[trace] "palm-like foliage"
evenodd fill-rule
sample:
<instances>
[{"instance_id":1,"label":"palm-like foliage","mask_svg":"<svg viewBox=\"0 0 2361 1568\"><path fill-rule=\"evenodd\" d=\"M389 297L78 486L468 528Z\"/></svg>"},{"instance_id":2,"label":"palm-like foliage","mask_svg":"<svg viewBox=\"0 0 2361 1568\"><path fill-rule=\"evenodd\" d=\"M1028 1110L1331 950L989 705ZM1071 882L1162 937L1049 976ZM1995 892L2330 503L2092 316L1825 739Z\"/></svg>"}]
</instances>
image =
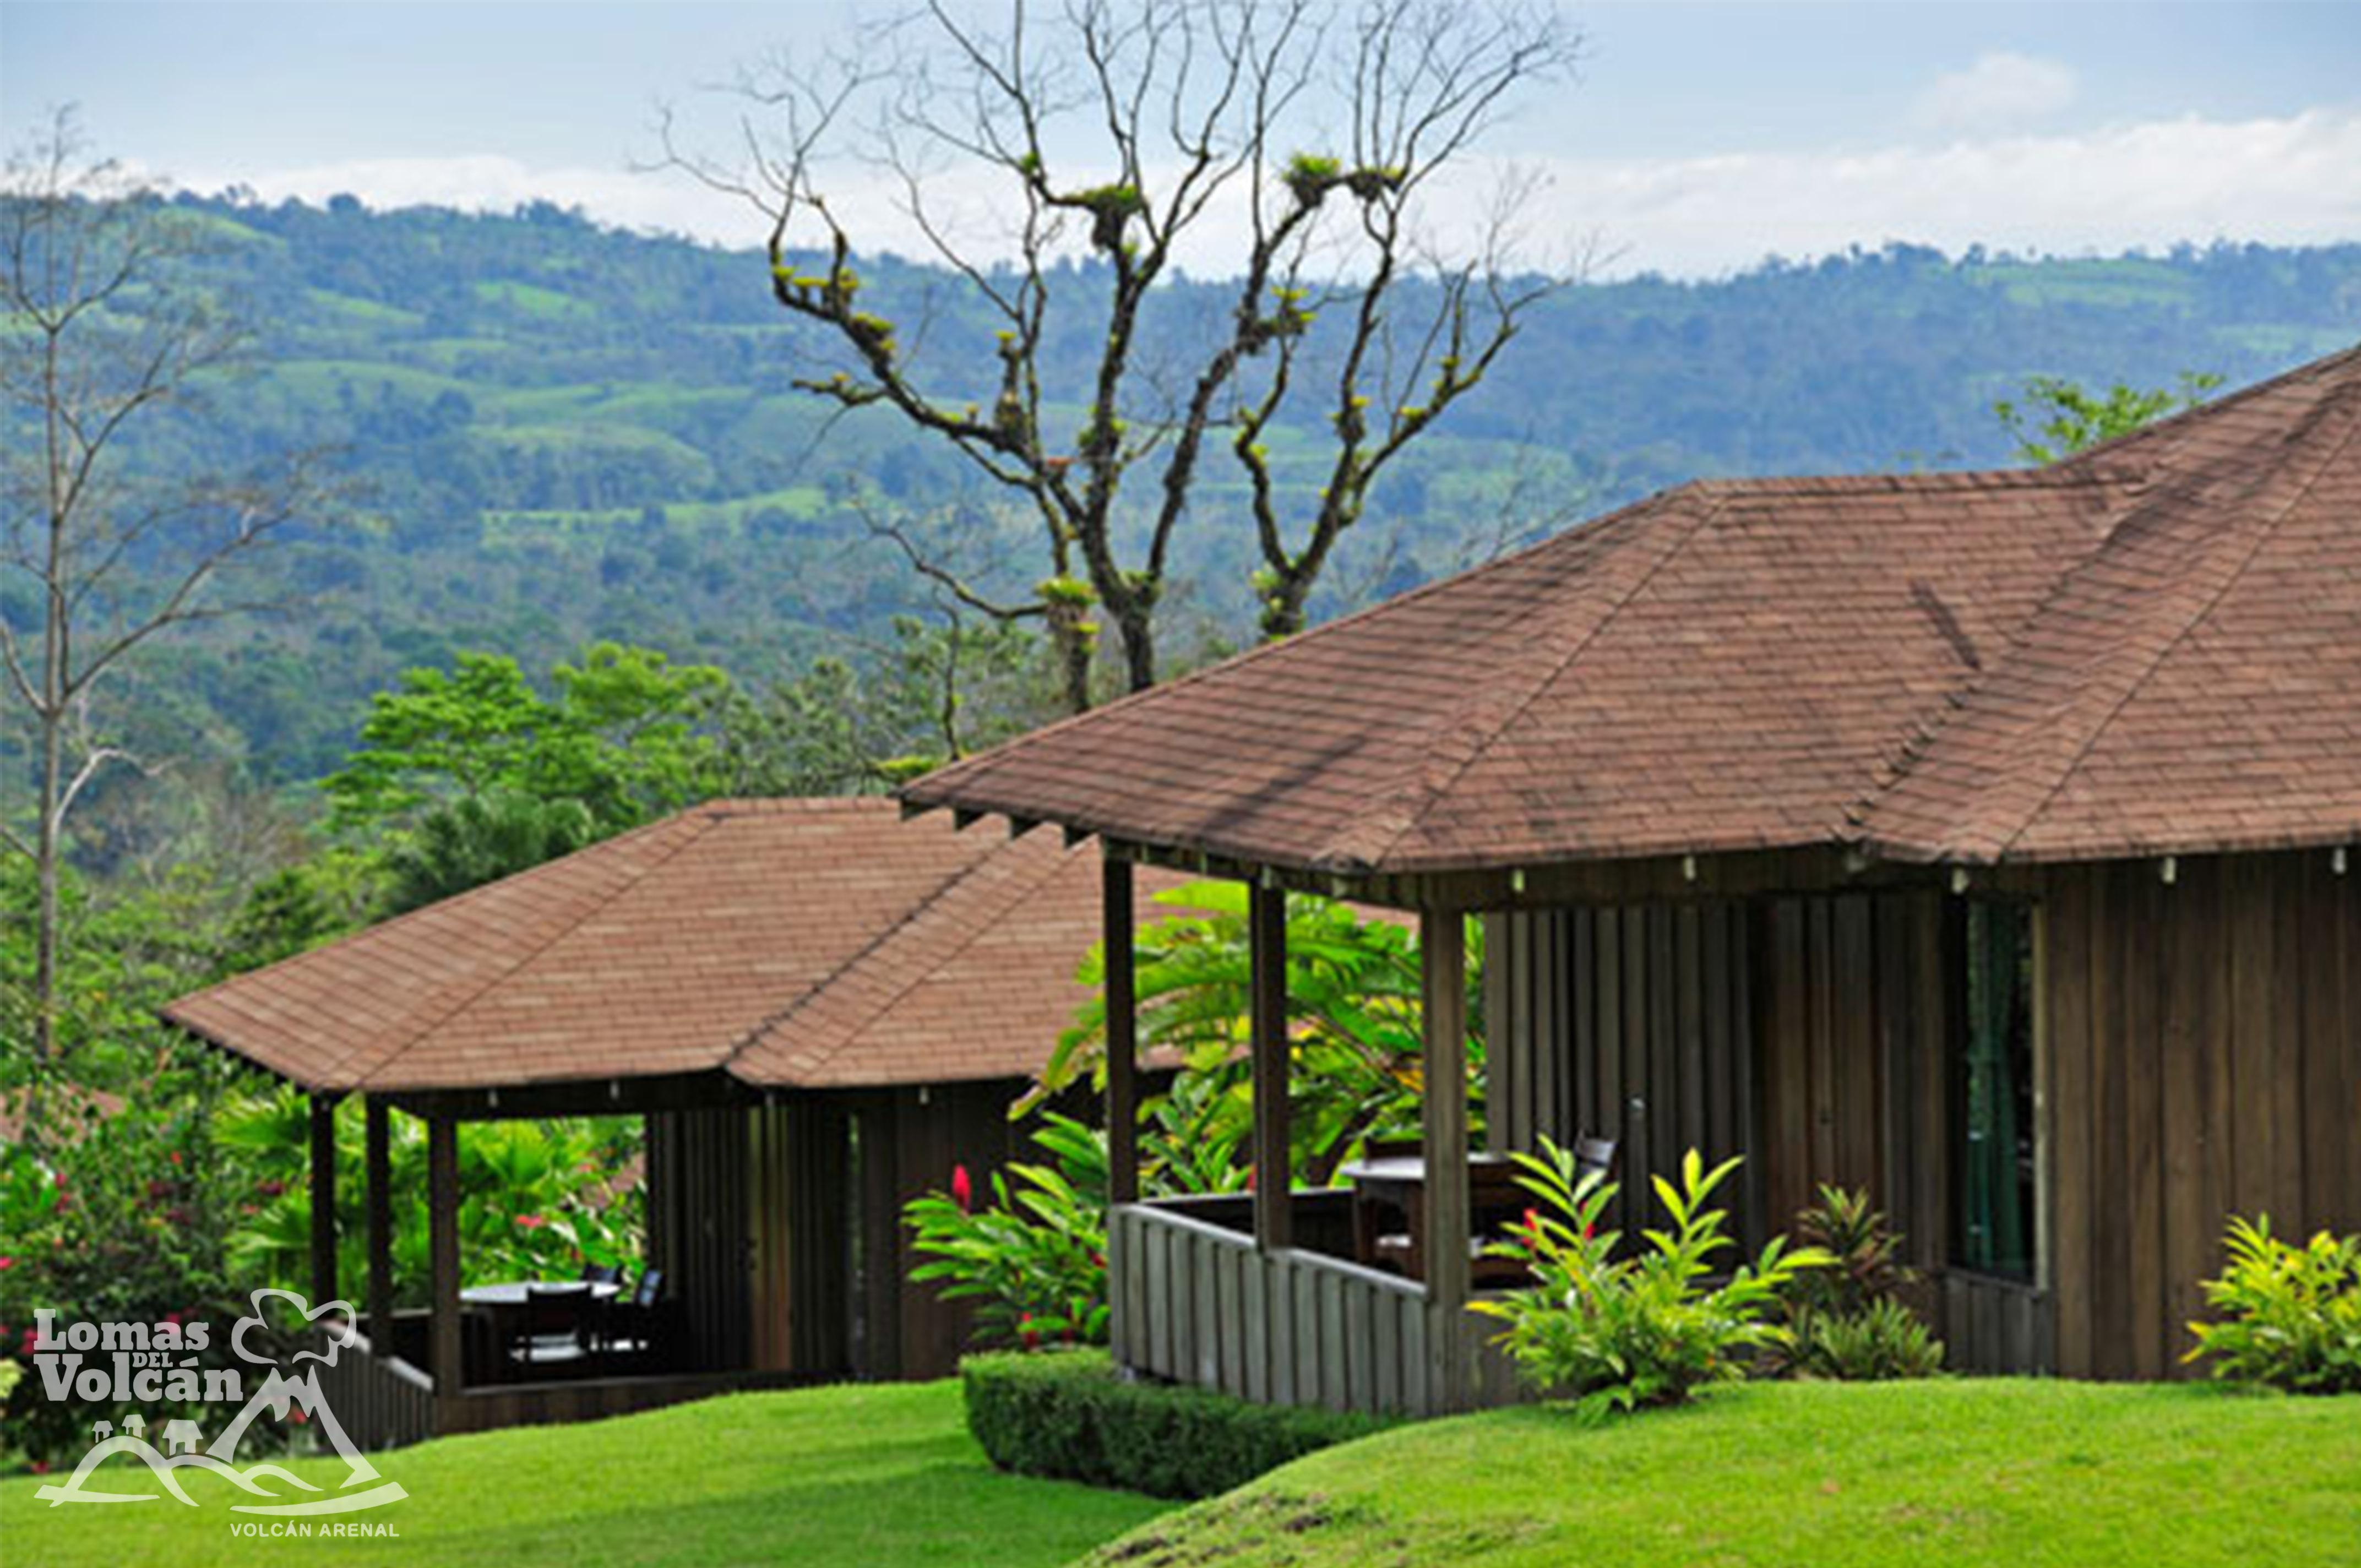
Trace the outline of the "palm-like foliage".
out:
<instances>
[{"instance_id":1,"label":"palm-like foliage","mask_svg":"<svg viewBox=\"0 0 2361 1568\"><path fill-rule=\"evenodd\" d=\"M1288 1003L1292 1034L1291 1121L1296 1175L1317 1184L1368 1136L1416 1130L1421 1101L1421 963L1412 931L1330 900L1295 894L1288 899ZM1188 1176L1185 1190L1220 1190L1242 1181L1236 1152L1252 1130L1250 1069L1245 1058L1251 981L1246 888L1234 882L1203 882L1159 894L1157 901L1183 913L1146 924L1137 934L1137 1006L1141 1046L1174 1051L1185 1066L1170 1094L1143 1107L1152 1124L1141 1146L1146 1164L1172 1159ZM1104 1001L1093 999L1061 1036L1042 1078L1045 1093L1088 1078L1104 1081ZM1481 1099L1482 1069L1480 995L1470 980L1470 1086ZM1077 978L1095 991L1104 981L1104 950L1094 947ZM1471 953L1470 977L1480 970L1479 949ZM1479 929L1471 923L1469 940L1480 948Z\"/></svg>"},{"instance_id":2,"label":"palm-like foliage","mask_svg":"<svg viewBox=\"0 0 2361 1568\"><path fill-rule=\"evenodd\" d=\"M458 1141L462 1271L467 1283L573 1277L584 1262L635 1265L644 1244L644 1188L631 1173L640 1138L634 1119L577 1119L471 1124L461 1128ZM216 1127L216 1141L258 1173L257 1184L226 1243L232 1266L239 1278L307 1290L310 1252L307 1107L297 1094L283 1092L250 1099L225 1112ZM423 1125L400 1116L391 1123L392 1260L398 1305L424 1306L429 1287L426 1146ZM367 1280L365 1135L361 1107L348 1101L337 1115L338 1277L346 1295L357 1299Z\"/></svg>"}]
</instances>

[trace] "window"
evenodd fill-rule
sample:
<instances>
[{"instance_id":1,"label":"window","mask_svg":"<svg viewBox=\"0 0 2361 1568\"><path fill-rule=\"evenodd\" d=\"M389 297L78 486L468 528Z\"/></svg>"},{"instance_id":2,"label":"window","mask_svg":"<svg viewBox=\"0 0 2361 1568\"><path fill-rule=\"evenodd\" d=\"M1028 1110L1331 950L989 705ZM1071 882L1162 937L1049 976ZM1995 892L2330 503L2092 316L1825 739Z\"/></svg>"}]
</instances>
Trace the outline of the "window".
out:
<instances>
[{"instance_id":1,"label":"window","mask_svg":"<svg viewBox=\"0 0 2361 1568\"><path fill-rule=\"evenodd\" d=\"M2034 1071L2032 1014L2032 914L2027 904L1977 899L1967 904L1956 949L1963 1024L1954 1036L1958 1058L1951 1080L1956 1209L1953 1261L1965 1268L2031 1280L2035 1271Z\"/></svg>"}]
</instances>

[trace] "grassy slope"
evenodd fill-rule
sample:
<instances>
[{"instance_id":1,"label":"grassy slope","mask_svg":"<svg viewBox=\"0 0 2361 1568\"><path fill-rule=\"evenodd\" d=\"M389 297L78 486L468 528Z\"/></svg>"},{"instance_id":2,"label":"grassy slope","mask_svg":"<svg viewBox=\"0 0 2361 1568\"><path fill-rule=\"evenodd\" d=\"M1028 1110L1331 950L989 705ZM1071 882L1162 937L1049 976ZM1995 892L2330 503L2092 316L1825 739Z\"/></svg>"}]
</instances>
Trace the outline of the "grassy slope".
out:
<instances>
[{"instance_id":1,"label":"grassy slope","mask_svg":"<svg viewBox=\"0 0 2361 1568\"><path fill-rule=\"evenodd\" d=\"M46 1568L47 1564L238 1563L326 1548L341 1562L449 1564L711 1564L767 1561L809 1564L961 1564L1003 1568L1062 1563L1170 1506L1145 1497L1005 1475L992 1469L965 1431L956 1383L863 1386L724 1398L601 1423L458 1437L382 1456L381 1470L410 1491L409 1499L355 1518L391 1525L399 1539L331 1541L233 1538L230 1487L200 1475L194 1509L172 1502L49 1507L36 1498L33 1478L0 1481L0 1559L11 1568ZM312 1461L293 1467L312 1480L341 1478L341 1464Z\"/></svg>"},{"instance_id":2,"label":"grassy slope","mask_svg":"<svg viewBox=\"0 0 2361 1568\"><path fill-rule=\"evenodd\" d=\"M1135 1568L1466 1564L1648 1568L1945 1568L1973 1563L2021 1568L2151 1568L2244 1563L2294 1568L2361 1563L2361 1398L2309 1401L2235 1395L2208 1388L1961 1380L1933 1385L1745 1387L1719 1393L1697 1408L1585 1430L1561 1410L1525 1409L1406 1429L1305 1459L1246 1489L1143 1527L1091 1560Z\"/></svg>"}]
</instances>

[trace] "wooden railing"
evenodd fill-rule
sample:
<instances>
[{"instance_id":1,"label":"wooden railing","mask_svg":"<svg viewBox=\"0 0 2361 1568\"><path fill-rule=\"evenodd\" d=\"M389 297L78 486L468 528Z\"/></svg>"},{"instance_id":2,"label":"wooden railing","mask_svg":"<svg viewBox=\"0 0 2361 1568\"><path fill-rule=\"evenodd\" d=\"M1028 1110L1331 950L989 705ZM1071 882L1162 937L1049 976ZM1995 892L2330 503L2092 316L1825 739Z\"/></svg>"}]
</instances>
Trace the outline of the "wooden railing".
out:
<instances>
[{"instance_id":1,"label":"wooden railing","mask_svg":"<svg viewBox=\"0 0 2361 1568\"><path fill-rule=\"evenodd\" d=\"M1426 1416L1466 1406L1508 1403L1517 1395L1507 1364L1487 1343L1486 1321L1463 1312L1442 1323L1420 1284L1302 1246L1261 1252L1220 1199L1169 1201L1118 1208L1110 1218L1109 1257L1114 1354L1120 1364L1146 1374L1221 1390L1252 1400L1377 1414ZM1334 1232L1339 1212L1349 1222L1348 1192L1319 1191L1297 1195L1297 1235Z\"/></svg>"},{"instance_id":2,"label":"wooden railing","mask_svg":"<svg viewBox=\"0 0 2361 1568\"><path fill-rule=\"evenodd\" d=\"M337 1352L333 1364L321 1366L318 1376L321 1391L346 1433L363 1452L401 1447L434 1436L436 1429L433 1379L400 1357L376 1355L366 1335L357 1335L354 1343Z\"/></svg>"}]
</instances>

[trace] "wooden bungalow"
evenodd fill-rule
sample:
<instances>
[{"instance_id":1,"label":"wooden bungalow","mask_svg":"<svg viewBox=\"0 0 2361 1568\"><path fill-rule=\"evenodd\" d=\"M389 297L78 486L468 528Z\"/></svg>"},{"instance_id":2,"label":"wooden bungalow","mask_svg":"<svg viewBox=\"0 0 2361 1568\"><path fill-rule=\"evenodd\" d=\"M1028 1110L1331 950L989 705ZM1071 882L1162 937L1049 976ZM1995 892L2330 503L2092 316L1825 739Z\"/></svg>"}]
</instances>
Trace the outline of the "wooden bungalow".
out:
<instances>
[{"instance_id":1,"label":"wooden bungalow","mask_svg":"<svg viewBox=\"0 0 2361 1568\"><path fill-rule=\"evenodd\" d=\"M1133 1368L1270 1399L1432 1412L1508 1393L1468 1312L1466 1106L1459 1094L1429 1095L1421 1205L1428 1277L1415 1282L1340 1256L1337 1194L1268 1179L1287 1153L1282 903L1291 889L1417 910L1425 936L1427 1084L1462 1082L1462 921L1486 924L1490 1139L1510 1149L1586 1132L1616 1139L1627 1188L1693 1147L1748 1158L1738 1218L1750 1238L1785 1227L1819 1181L1867 1186L1931 1279L1955 1366L2121 1379L2175 1376L2226 1214L2268 1212L2279 1229L2361 1228L2361 903L2351 860L2361 835L2361 350L2353 350L2041 471L1693 483L1507 558L972 759L908 786L905 804L1098 835L1115 922L1133 866L1180 866L1254 885L1258 1189L1251 1205L1128 1203L1112 1224L1115 1353ZM1118 1042L1109 1088L1115 1127L1132 1092ZM1115 971L1108 1012L1129 1020L1128 976Z\"/></svg>"},{"instance_id":2,"label":"wooden bungalow","mask_svg":"<svg viewBox=\"0 0 2361 1568\"><path fill-rule=\"evenodd\" d=\"M1028 1088L1084 994L1072 977L1102 925L1096 850L903 826L891 802L871 799L710 804L173 1003L170 1021L299 1086L312 1098L313 1299L365 1304L366 1348L340 1358L333 1400L348 1429L371 1447L456 1431L615 1413L730 1387L838 1378L941 1376L966 1345L968 1312L906 1278L913 1260L900 1207L966 1167L979 1191L1012 1153L1011 1099ZM456 1129L465 1122L577 1113L645 1117L649 1267L663 1277L661 1354L519 1373L462 1301ZM366 1101L368 1278L337 1279L333 1116L338 1100L357 1093ZM394 1203L424 1201L431 1211L429 1309L398 1314L390 1244ZM428 1191L390 1190L391 1116L425 1120Z\"/></svg>"}]
</instances>

